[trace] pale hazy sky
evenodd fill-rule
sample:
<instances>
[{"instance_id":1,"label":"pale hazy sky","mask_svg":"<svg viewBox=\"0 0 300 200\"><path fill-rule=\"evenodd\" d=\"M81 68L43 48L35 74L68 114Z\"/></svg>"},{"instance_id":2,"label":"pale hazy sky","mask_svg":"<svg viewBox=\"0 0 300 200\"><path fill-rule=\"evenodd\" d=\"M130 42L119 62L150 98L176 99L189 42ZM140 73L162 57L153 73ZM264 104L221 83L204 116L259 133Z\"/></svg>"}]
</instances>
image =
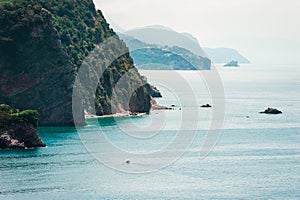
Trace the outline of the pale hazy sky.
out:
<instances>
[{"instance_id":1,"label":"pale hazy sky","mask_svg":"<svg viewBox=\"0 0 300 200\"><path fill-rule=\"evenodd\" d=\"M106 18L125 29L129 29L151 25L162 25L169 27L178 32L187 32L193 34L199 41L202 46L209 47L228 47L235 48L248 58L254 63L259 64L271 64L276 63L281 64L285 63L290 64L300 64L300 0L94 0L97 8L102 10Z\"/></svg>"}]
</instances>

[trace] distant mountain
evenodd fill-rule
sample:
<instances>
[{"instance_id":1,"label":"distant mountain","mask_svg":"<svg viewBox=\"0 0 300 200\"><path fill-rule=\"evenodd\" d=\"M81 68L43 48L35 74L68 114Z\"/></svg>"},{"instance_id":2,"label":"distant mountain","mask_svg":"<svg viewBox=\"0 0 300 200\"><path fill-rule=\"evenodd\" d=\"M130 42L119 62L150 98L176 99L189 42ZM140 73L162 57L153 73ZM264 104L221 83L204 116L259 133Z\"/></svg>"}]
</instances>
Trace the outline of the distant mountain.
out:
<instances>
[{"instance_id":1,"label":"distant mountain","mask_svg":"<svg viewBox=\"0 0 300 200\"><path fill-rule=\"evenodd\" d=\"M236 61L238 61L240 63L249 63L251 62L237 51L237 50L229 48L214 48L216 49L208 48L204 48L207 53L209 56L210 59L211 57L212 62L217 63L226 63L233 60Z\"/></svg>"},{"instance_id":2,"label":"distant mountain","mask_svg":"<svg viewBox=\"0 0 300 200\"><path fill-rule=\"evenodd\" d=\"M152 25L154 26L149 26L142 28L138 28L127 31L122 31L123 35L132 36L135 40L123 38L126 43L131 42L128 45L130 48L143 46L148 47L152 44L156 44L156 46L167 46L171 47L176 46L185 49L198 56L205 58L209 58L212 62L217 63L226 63L233 60L237 61L240 63L251 63L247 58L240 54L237 50L229 48L202 48L198 41L196 37L189 33L178 33L170 28L164 26L158 25Z\"/></svg>"},{"instance_id":3,"label":"distant mountain","mask_svg":"<svg viewBox=\"0 0 300 200\"><path fill-rule=\"evenodd\" d=\"M162 26L147 26L149 27L139 28L133 29L122 33L133 37L149 44L155 44L163 46L171 46L169 47L175 46L186 49L198 56L204 57L204 58L208 56L200 45L197 39L189 34L183 33L179 33L169 28Z\"/></svg>"},{"instance_id":4,"label":"distant mountain","mask_svg":"<svg viewBox=\"0 0 300 200\"><path fill-rule=\"evenodd\" d=\"M149 44L131 36L119 33L120 38L126 43L129 48L131 56L133 58L137 68L141 69L154 70L209 70L211 66L211 62L208 58L199 56L184 48L176 46L171 47L166 45Z\"/></svg>"}]
</instances>

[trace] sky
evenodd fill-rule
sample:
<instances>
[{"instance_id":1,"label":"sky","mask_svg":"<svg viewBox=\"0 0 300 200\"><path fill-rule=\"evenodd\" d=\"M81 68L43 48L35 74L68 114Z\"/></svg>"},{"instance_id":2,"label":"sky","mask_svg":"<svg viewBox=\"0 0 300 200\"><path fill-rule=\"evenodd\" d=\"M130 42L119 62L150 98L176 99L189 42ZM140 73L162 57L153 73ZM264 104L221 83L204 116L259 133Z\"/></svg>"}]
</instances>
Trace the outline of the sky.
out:
<instances>
[{"instance_id":1,"label":"sky","mask_svg":"<svg viewBox=\"0 0 300 200\"><path fill-rule=\"evenodd\" d=\"M102 11L109 22L116 24L126 30L141 27L152 25L162 25L173 29L178 32L186 32L195 36L199 41L201 46L213 48L224 47L235 48L250 60L253 64L281 64L300 65L300 0L94 0L96 7Z\"/></svg>"}]
</instances>

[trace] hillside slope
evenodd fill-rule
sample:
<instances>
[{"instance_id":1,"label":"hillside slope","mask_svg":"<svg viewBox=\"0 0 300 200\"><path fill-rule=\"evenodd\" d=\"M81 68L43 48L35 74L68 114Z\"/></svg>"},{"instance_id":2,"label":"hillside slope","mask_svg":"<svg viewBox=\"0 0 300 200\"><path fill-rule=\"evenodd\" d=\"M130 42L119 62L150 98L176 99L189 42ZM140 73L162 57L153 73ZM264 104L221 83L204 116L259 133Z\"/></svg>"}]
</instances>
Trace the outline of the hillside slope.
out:
<instances>
[{"instance_id":1,"label":"hillside slope","mask_svg":"<svg viewBox=\"0 0 300 200\"><path fill-rule=\"evenodd\" d=\"M74 125L72 110L72 95L75 78L84 60L95 47L111 37L118 37L107 23L101 12L96 10L92 0L68 0L64 1L54 0L7 0L0 3L0 101L22 110L29 109L39 110L40 116L40 126L61 126ZM129 53L125 53L113 61L100 77L90 74L91 78L100 78L96 93L83 92L82 96L89 98L93 95L97 115L105 115L124 110L129 110L133 112L148 112L151 106L150 97L145 87L133 88L136 83L145 84L140 75L134 67L133 61ZM135 91L130 102L122 102L118 105L112 105L111 99L114 94L113 88L120 78L129 71L131 72L126 81L126 87L123 91L124 95L131 90ZM82 104L79 118L80 124L84 124L84 113L83 108L89 109L91 105L83 99L77 103ZM118 40L125 52L129 51L124 43ZM114 52L113 44L107 52ZM122 92L117 94L122 95Z\"/></svg>"},{"instance_id":2,"label":"hillside slope","mask_svg":"<svg viewBox=\"0 0 300 200\"><path fill-rule=\"evenodd\" d=\"M124 40L129 47L132 58L133 58L137 68L141 69L152 70L209 70L211 67L211 62L208 58L199 56L184 48L176 46L159 45L155 44L149 44L145 42L128 35L124 34L119 34L122 40Z\"/></svg>"}]
</instances>

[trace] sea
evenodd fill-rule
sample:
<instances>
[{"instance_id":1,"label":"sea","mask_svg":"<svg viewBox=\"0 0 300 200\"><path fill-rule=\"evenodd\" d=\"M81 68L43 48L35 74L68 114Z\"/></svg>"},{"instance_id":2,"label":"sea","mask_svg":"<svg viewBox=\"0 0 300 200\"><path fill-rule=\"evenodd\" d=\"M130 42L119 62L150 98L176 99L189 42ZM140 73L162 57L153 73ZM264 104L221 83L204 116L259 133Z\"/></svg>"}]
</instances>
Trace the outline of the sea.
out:
<instances>
[{"instance_id":1,"label":"sea","mask_svg":"<svg viewBox=\"0 0 300 200\"><path fill-rule=\"evenodd\" d=\"M211 71L139 71L162 92L163 98L155 100L160 104L170 107L170 110L156 110L147 115L124 117L109 117L93 119L87 119L88 126L79 128L63 127L39 127L40 137L47 143L47 148L19 150L0 150L0 199L31 199L184 199L300 199L300 66L242 64L240 67L223 67L219 65ZM259 113L269 107L276 108L282 111L282 115L268 115ZM211 108L202 108L202 106L210 103Z\"/></svg>"}]
</instances>

